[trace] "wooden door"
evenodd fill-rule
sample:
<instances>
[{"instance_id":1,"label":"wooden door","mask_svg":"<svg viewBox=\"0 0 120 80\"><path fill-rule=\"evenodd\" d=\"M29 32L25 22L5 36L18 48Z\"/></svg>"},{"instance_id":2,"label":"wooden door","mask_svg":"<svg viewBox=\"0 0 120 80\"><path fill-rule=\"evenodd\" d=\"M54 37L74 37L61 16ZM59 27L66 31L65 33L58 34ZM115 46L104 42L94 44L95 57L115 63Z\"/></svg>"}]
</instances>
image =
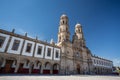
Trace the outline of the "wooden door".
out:
<instances>
[{"instance_id":1,"label":"wooden door","mask_svg":"<svg viewBox=\"0 0 120 80\"><path fill-rule=\"evenodd\" d=\"M11 68L12 66L13 60L6 60L6 64L4 69L5 73L10 73L11 72Z\"/></svg>"}]
</instances>

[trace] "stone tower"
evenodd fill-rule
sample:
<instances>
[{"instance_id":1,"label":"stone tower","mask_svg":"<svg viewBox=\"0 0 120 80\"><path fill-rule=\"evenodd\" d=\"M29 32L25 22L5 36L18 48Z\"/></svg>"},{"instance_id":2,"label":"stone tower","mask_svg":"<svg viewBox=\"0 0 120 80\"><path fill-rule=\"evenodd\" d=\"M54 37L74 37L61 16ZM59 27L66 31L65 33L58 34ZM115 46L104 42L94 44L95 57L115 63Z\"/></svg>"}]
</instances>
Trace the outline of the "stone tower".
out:
<instances>
[{"instance_id":1,"label":"stone tower","mask_svg":"<svg viewBox=\"0 0 120 80\"><path fill-rule=\"evenodd\" d=\"M81 24L77 23L75 26L75 33L73 37L73 41L71 42L76 43L80 44L77 46L79 47L85 47L86 45L85 46L85 41L83 33Z\"/></svg>"},{"instance_id":2,"label":"stone tower","mask_svg":"<svg viewBox=\"0 0 120 80\"><path fill-rule=\"evenodd\" d=\"M91 60L91 53L87 46L86 46L84 37L81 24L77 23L75 26L75 34L73 36L72 44L74 56L74 60L76 61L74 61L76 72L81 74L85 74L90 73L91 67L91 63L92 65Z\"/></svg>"},{"instance_id":3,"label":"stone tower","mask_svg":"<svg viewBox=\"0 0 120 80\"><path fill-rule=\"evenodd\" d=\"M90 71L89 66L90 68L90 61L89 63L90 57L90 52L88 48L86 47L85 40L84 38L81 24L76 24L75 27L75 34L73 36L72 41L70 41L69 23L68 21L69 21L67 16L64 13L60 18L59 28L58 37L58 41L57 45L61 48L61 63L60 63L61 65L60 74L84 74L89 72Z\"/></svg>"},{"instance_id":4,"label":"stone tower","mask_svg":"<svg viewBox=\"0 0 120 80\"><path fill-rule=\"evenodd\" d=\"M58 43L61 42L66 41L70 41L70 35L68 22L68 18L64 13L60 18L59 28L58 37Z\"/></svg>"},{"instance_id":5,"label":"stone tower","mask_svg":"<svg viewBox=\"0 0 120 80\"><path fill-rule=\"evenodd\" d=\"M72 74L74 70L73 59L73 55L72 44L70 40L70 34L69 29L68 18L64 13L60 18L60 22L58 36L58 44L57 44L60 48L61 46L61 53L62 51L61 58L61 68L60 73L63 74Z\"/></svg>"}]
</instances>

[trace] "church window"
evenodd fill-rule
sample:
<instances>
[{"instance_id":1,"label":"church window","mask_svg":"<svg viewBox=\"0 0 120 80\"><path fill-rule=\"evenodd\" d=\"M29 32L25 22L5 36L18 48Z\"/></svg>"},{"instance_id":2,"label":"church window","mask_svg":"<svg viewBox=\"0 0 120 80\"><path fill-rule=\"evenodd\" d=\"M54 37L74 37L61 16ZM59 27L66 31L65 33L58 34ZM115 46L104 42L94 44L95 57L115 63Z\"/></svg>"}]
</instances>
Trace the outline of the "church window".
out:
<instances>
[{"instance_id":1,"label":"church window","mask_svg":"<svg viewBox=\"0 0 120 80\"><path fill-rule=\"evenodd\" d=\"M49 56L50 58L51 54L51 50L52 49L48 48L47 56Z\"/></svg>"},{"instance_id":2,"label":"church window","mask_svg":"<svg viewBox=\"0 0 120 80\"><path fill-rule=\"evenodd\" d=\"M80 29L77 30L80 32Z\"/></svg>"},{"instance_id":3,"label":"church window","mask_svg":"<svg viewBox=\"0 0 120 80\"><path fill-rule=\"evenodd\" d=\"M63 23L64 25L64 20Z\"/></svg>"},{"instance_id":4,"label":"church window","mask_svg":"<svg viewBox=\"0 0 120 80\"><path fill-rule=\"evenodd\" d=\"M12 50L16 50L17 52L20 42L20 40L14 40L13 47L12 45Z\"/></svg>"},{"instance_id":5,"label":"church window","mask_svg":"<svg viewBox=\"0 0 120 80\"><path fill-rule=\"evenodd\" d=\"M0 37L0 49L2 47L5 40L5 37L1 36Z\"/></svg>"},{"instance_id":6,"label":"church window","mask_svg":"<svg viewBox=\"0 0 120 80\"><path fill-rule=\"evenodd\" d=\"M40 45L38 48L37 54L40 55L41 55L42 47Z\"/></svg>"},{"instance_id":7,"label":"church window","mask_svg":"<svg viewBox=\"0 0 120 80\"><path fill-rule=\"evenodd\" d=\"M27 52L29 52L30 54L32 45L31 43L27 43L26 53Z\"/></svg>"}]
</instances>

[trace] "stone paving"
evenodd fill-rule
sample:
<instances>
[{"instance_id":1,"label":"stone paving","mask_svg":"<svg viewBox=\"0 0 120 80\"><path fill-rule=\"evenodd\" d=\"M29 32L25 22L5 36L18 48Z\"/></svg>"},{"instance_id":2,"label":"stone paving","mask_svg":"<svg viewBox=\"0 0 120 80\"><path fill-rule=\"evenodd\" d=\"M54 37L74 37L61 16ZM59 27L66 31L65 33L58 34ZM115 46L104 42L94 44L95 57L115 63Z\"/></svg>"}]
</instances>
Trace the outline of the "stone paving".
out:
<instances>
[{"instance_id":1,"label":"stone paving","mask_svg":"<svg viewBox=\"0 0 120 80\"><path fill-rule=\"evenodd\" d=\"M120 80L120 76L103 76L93 75L95 76L91 75L73 75L65 76L61 76L57 75L59 76L55 75L56 76L52 75L0 75L0 80Z\"/></svg>"}]
</instances>

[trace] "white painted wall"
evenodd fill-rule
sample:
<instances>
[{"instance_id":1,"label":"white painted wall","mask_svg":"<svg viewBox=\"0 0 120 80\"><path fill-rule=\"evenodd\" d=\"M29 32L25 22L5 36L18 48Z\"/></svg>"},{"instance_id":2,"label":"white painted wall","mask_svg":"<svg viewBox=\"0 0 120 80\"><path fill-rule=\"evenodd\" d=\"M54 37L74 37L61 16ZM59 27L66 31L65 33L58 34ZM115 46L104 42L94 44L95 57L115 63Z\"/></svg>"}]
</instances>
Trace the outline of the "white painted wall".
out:
<instances>
[{"instance_id":1,"label":"white painted wall","mask_svg":"<svg viewBox=\"0 0 120 80\"><path fill-rule=\"evenodd\" d=\"M10 36L5 34L0 33L0 37L1 36L5 37L5 40L2 47L0 48L0 52L4 52L6 48L8 41Z\"/></svg>"},{"instance_id":2,"label":"white painted wall","mask_svg":"<svg viewBox=\"0 0 120 80\"><path fill-rule=\"evenodd\" d=\"M12 37L9 47L7 51L8 53L19 54L20 54L21 48L22 48L23 40L23 39L15 37ZM19 45L18 50L12 50L13 44L15 40L19 40L20 41Z\"/></svg>"}]
</instances>

